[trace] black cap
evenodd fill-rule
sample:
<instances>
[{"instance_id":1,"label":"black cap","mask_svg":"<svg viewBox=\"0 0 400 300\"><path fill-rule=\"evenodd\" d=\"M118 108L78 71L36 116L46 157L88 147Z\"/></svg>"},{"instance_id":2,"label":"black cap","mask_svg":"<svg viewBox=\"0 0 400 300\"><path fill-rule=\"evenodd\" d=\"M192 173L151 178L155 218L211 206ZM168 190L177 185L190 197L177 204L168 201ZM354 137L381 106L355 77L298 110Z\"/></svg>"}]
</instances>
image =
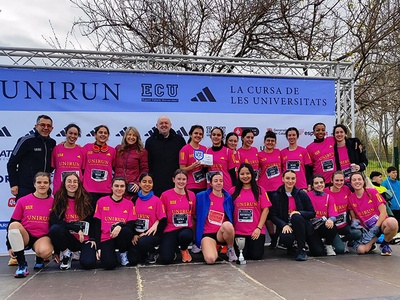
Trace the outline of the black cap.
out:
<instances>
[{"instance_id":1,"label":"black cap","mask_svg":"<svg viewBox=\"0 0 400 300\"><path fill-rule=\"evenodd\" d=\"M373 177L380 176L383 174L377 171L372 171L370 174L370 178L372 181Z\"/></svg>"}]
</instances>

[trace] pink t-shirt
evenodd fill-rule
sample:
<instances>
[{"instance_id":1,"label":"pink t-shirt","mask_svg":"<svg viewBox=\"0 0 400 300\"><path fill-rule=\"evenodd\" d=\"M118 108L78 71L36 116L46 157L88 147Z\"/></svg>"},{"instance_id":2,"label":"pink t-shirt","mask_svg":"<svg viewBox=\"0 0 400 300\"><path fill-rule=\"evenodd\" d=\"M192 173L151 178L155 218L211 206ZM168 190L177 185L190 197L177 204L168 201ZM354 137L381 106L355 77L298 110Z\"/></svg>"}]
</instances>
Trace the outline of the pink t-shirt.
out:
<instances>
[{"instance_id":1,"label":"pink t-shirt","mask_svg":"<svg viewBox=\"0 0 400 300\"><path fill-rule=\"evenodd\" d=\"M311 200L313 206L316 213L315 217L318 218L326 217L327 218L331 217L335 217L338 215L335 203L335 199L329 194L325 193L324 195L317 195L312 191L311 191L307 193Z\"/></svg>"},{"instance_id":2,"label":"pink t-shirt","mask_svg":"<svg viewBox=\"0 0 400 300\"><path fill-rule=\"evenodd\" d=\"M65 214L64 221L68 223L79 221L84 221L80 219L76 212L75 207L75 199L68 198L68 202L67 207ZM75 233L76 232L71 232L73 236L75 236L79 241L79 234ZM85 241L89 240L89 236L85 235L84 238Z\"/></svg>"},{"instance_id":3,"label":"pink t-shirt","mask_svg":"<svg viewBox=\"0 0 400 300\"><path fill-rule=\"evenodd\" d=\"M338 147L338 153L340 164L341 170L344 172L346 181L349 181L349 179L351 171L351 167L350 160L348 154L347 147L343 146L344 147Z\"/></svg>"},{"instance_id":4,"label":"pink t-shirt","mask_svg":"<svg viewBox=\"0 0 400 300\"><path fill-rule=\"evenodd\" d=\"M180 151L179 156L179 164L187 166L187 167L200 160L201 160L207 150L205 146L199 144L199 149L194 149L190 144L186 144ZM203 165L189 171L188 172L187 189L206 189L207 185L205 174L203 171Z\"/></svg>"},{"instance_id":5,"label":"pink t-shirt","mask_svg":"<svg viewBox=\"0 0 400 300\"><path fill-rule=\"evenodd\" d=\"M259 186L263 187L267 191L276 191L282 184L282 172L281 157L281 153L279 149L274 149L273 152L269 153L262 151L259 152L258 155L260 167L260 171L258 181Z\"/></svg>"},{"instance_id":6,"label":"pink t-shirt","mask_svg":"<svg viewBox=\"0 0 400 300\"><path fill-rule=\"evenodd\" d=\"M295 200L293 196L292 195L288 195L288 214L292 213L293 211L297 211L297 208Z\"/></svg>"},{"instance_id":7,"label":"pink t-shirt","mask_svg":"<svg viewBox=\"0 0 400 300\"><path fill-rule=\"evenodd\" d=\"M282 172L289 170L293 170L296 174L296 187L303 189L307 189L307 183L305 165L311 165L312 163L310 156L306 148L301 147L297 145L297 148L293 150L289 150L288 148L281 149L282 167Z\"/></svg>"},{"instance_id":8,"label":"pink t-shirt","mask_svg":"<svg viewBox=\"0 0 400 300\"><path fill-rule=\"evenodd\" d=\"M121 222L125 224L130 221L133 221L137 219L133 202L129 200L124 198L120 201L116 202L110 196L106 196L99 199L97 203L95 212L94 217L100 219L101 223L101 242L103 242L111 239L110 234L112 225Z\"/></svg>"},{"instance_id":9,"label":"pink t-shirt","mask_svg":"<svg viewBox=\"0 0 400 300\"><path fill-rule=\"evenodd\" d=\"M335 142L334 138L331 136L325 138L322 142L318 143L313 142L307 146L307 149L312 161L313 167L313 174L319 174L324 176L326 184L331 182L332 174L336 171L336 167L334 153L334 146Z\"/></svg>"},{"instance_id":10,"label":"pink t-shirt","mask_svg":"<svg viewBox=\"0 0 400 300\"><path fill-rule=\"evenodd\" d=\"M53 195L60 188L61 184L66 172L74 172L78 174L80 179L82 180L82 174L83 160L82 149L78 144L73 148L67 148L62 144L56 146L53 150L52 155L52 159L51 166L55 169L54 173L53 182Z\"/></svg>"},{"instance_id":11,"label":"pink t-shirt","mask_svg":"<svg viewBox=\"0 0 400 300\"><path fill-rule=\"evenodd\" d=\"M113 147L109 146L107 152L93 152L93 143L88 143L83 148L84 160L83 169L85 170L83 183L84 187L88 192L101 193L111 193L113 170L116 152Z\"/></svg>"},{"instance_id":12,"label":"pink t-shirt","mask_svg":"<svg viewBox=\"0 0 400 300\"><path fill-rule=\"evenodd\" d=\"M272 205L264 188L260 186L261 190L258 201L256 201L252 192L251 189L242 189L237 197L234 201L234 222L235 234L250 236L257 227L258 227L262 212L266 208L268 208ZM266 227L264 223L262 226L261 234L266 234ZM235 188L231 188L229 192L230 194L234 193Z\"/></svg>"},{"instance_id":13,"label":"pink t-shirt","mask_svg":"<svg viewBox=\"0 0 400 300\"><path fill-rule=\"evenodd\" d=\"M348 198L349 200L349 208L354 211L357 217L361 222L364 227L369 229L375 226L380 214L378 206L387 204L386 202L376 189L372 188L367 188L364 192L360 199L358 198L355 193L351 193Z\"/></svg>"},{"instance_id":14,"label":"pink t-shirt","mask_svg":"<svg viewBox=\"0 0 400 300\"><path fill-rule=\"evenodd\" d=\"M195 214L196 198L194 193L188 190L189 200L187 199L186 195L177 194L173 188L162 193L160 198L165 208L167 219L167 224L164 232L169 232L183 228L193 228L193 221L192 219Z\"/></svg>"},{"instance_id":15,"label":"pink t-shirt","mask_svg":"<svg viewBox=\"0 0 400 300\"><path fill-rule=\"evenodd\" d=\"M240 154L239 159L240 164L245 163L247 163L251 165L256 173L260 172L259 171L259 162L258 151L256 147L252 147L249 149L240 148L237 150ZM257 178L258 180L258 175Z\"/></svg>"},{"instance_id":16,"label":"pink t-shirt","mask_svg":"<svg viewBox=\"0 0 400 300\"><path fill-rule=\"evenodd\" d=\"M51 211L54 199L50 196L50 197L44 199L38 198L32 193L20 198L17 202L16 206L11 218L16 220L20 222L25 229L34 237L39 238L44 236L48 234L49 230L50 213Z\"/></svg>"},{"instance_id":17,"label":"pink t-shirt","mask_svg":"<svg viewBox=\"0 0 400 300\"><path fill-rule=\"evenodd\" d=\"M324 191L328 194L334 197L337 210L338 214L336 224L337 228L342 228L346 226L347 225L348 203L348 197L351 192L348 186L344 185L340 190L339 192L332 192L329 188L325 188Z\"/></svg>"},{"instance_id":18,"label":"pink t-shirt","mask_svg":"<svg viewBox=\"0 0 400 300\"><path fill-rule=\"evenodd\" d=\"M146 200L142 200L141 198L138 198L135 205L137 217L136 226L136 232L144 232L150 228L156 221L166 217L164 206L161 201L158 197L153 195L150 199Z\"/></svg>"},{"instance_id":19,"label":"pink t-shirt","mask_svg":"<svg viewBox=\"0 0 400 300\"><path fill-rule=\"evenodd\" d=\"M229 190L233 186L229 171L230 170L238 167L238 164L236 163L235 156L232 150L225 147L223 147L218 151L213 151L212 148L208 148L206 152L208 154L213 154L213 166L208 167L208 171L209 175L213 172L221 172L223 177L224 183L224 189Z\"/></svg>"},{"instance_id":20,"label":"pink t-shirt","mask_svg":"<svg viewBox=\"0 0 400 300\"><path fill-rule=\"evenodd\" d=\"M210 206L208 214L205 222L203 234L212 234L217 233L220 228L222 225L227 219L223 205L224 197L225 196L219 197L217 196L211 192L210 195Z\"/></svg>"}]
</instances>

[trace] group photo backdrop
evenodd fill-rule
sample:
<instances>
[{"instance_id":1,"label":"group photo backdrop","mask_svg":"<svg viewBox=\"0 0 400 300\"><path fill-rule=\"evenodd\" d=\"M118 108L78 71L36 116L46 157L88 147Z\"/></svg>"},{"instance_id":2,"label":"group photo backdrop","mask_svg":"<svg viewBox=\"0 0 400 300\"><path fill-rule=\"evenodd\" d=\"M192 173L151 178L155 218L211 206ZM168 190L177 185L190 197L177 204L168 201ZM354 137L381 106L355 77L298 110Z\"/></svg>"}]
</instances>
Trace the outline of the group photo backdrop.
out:
<instances>
[{"instance_id":1,"label":"group photo backdrop","mask_svg":"<svg viewBox=\"0 0 400 300\"><path fill-rule=\"evenodd\" d=\"M190 127L195 124L204 126L205 132L202 144L207 147L211 146L210 133L215 126L222 127L226 133L234 131L240 134L244 128L251 128L255 134L254 146L262 151L265 132L271 130L277 134L277 148L281 149L288 146L284 130L293 126L299 129L300 133L298 144L304 147L313 141L312 126L318 122L324 122L330 135L335 122L335 84L333 80L214 75L170 74L152 73L30 69L0 68L0 254L7 253L5 242L6 229L14 208L15 202L10 190L6 165L18 138L33 132L37 115L48 114L53 120L53 130L50 136L60 143L65 140L65 127L70 123L75 123L81 127L82 134L77 143L82 146L94 142L94 127L103 124L108 126L110 130L109 145L114 147L120 144L126 127L133 126L139 130L143 143L152 134L159 116L168 116L171 120L173 129L187 140Z\"/></svg>"}]
</instances>

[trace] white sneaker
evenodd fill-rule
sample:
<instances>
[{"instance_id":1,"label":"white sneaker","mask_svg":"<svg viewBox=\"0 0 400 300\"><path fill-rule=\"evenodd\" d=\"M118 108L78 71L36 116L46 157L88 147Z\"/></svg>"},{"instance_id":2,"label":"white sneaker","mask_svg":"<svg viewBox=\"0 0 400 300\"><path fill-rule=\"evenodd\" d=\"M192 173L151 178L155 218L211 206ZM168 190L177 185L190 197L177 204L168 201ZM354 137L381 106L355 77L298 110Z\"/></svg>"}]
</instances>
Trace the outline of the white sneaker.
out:
<instances>
[{"instance_id":1,"label":"white sneaker","mask_svg":"<svg viewBox=\"0 0 400 300\"><path fill-rule=\"evenodd\" d=\"M196 246L198 245L194 244L192 246L191 252L195 254L198 253L202 252L201 251L201 246L200 248Z\"/></svg>"},{"instance_id":2,"label":"white sneaker","mask_svg":"<svg viewBox=\"0 0 400 300\"><path fill-rule=\"evenodd\" d=\"M327 257L328 256L336 256L336 254L334 250L333 249L332 245L325 245L325 249Z\"/></svg>"},{"instance_id":3,"label":"white sneaker","mask_svg":"<svg viewBox=\"0 0 400 300\"><path fill-rule=\"evenodd\" d=\"M127 266L129 263L128 257L127 254L128 254L127 251L126 252L122 252L119 254L120 258L121 265L123 266Z\"/></svg>"},{"instance_id":4,"label":"white sneaker","mask_svg":"<svg viewBox=\"0 0 400 300\"><path fill-rule=\"evenodd\" d=\"M348 246L348 242L346 242L348 241L344 242L344 253L349 253L350 252Z\"/></svg>"},{"instance_id":5,"label":"white sneaker","mask_svg":"<svg viewBox=\"0 0 400 300\"><path fill-rule=\"evenodd\" d=\"M80 251L74 251L76 252L72 252L72 260L79 261L80 259Z\"/></svg>"},{"instance_id":6,"label":"white sneaker","mask_svg":"<svg viewBox=\"0 0 400 300\"><path fill-rule=\"evenodd\" d=\"M227 253L228 258L229 262L237 261L238 258L237 257L235 252L234 247L229 247Z\"/></svg>"},{"instance_id":7,"label":"white sneaker","mask_svg":"<svg viewBox=\"0 0 400 300\"><path fill-rule=\"evenodd\" d=\"M71 268L72 257L71 253L68 255L64 254L63 257L63 258L60 265L60 269L63 270L67 270Z\"/></svg>"}]
</instances>

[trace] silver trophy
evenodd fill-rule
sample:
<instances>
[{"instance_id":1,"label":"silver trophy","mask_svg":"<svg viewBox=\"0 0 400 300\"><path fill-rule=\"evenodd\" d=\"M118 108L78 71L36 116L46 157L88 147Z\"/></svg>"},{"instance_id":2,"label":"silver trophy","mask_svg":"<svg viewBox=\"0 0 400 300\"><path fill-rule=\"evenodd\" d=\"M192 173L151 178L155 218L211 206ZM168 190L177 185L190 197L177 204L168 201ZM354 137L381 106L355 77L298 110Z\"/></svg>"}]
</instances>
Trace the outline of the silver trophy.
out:
<instances>
[{"instance_id":1,"label":"silver trophy","mask_svg":"<svg viewBox=\"0 0 400 300\"><path fill-rule=\"evenodd\" d=\"M246 264L246 260L244 258L243 254L243 250L245 246L245 238L243 237L236 237L235 240L236 243L240 252L239 258L237 262L237 264L244 265Z\"/></svg>"}]
</instances>

